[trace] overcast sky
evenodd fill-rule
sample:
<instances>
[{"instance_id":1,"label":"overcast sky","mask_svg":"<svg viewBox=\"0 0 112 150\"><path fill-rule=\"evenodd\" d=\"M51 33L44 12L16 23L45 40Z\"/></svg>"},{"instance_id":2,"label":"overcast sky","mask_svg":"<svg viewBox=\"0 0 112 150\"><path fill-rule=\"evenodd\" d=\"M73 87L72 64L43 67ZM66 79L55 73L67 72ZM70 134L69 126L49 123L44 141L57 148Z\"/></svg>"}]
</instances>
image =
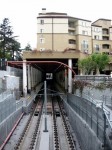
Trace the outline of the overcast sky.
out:
<instances>
[{"instance_id":1,"label":"overcast sky","mask_svg":"<svg viewBox=\"0 0 112 150\"><path fill-rule=\"evenodd\" d=\"M57 0L0 0L0 23L2 23L2 20L5 18L9 18L9 19L11 23L10 25L13 27L14 35L20 36L18 37L18 41L21 43L21 47L24 48L29 42L33 49L34 47L35 49L37 42L37 34L36 36L37 30L37 19L38 13L40 13L42 8L46 8L47 10L47 12L59 12L66 13L70 16L76 17L89 20L94 21L100 18L111 19L112 19L112 1L110 0L103 1L103 0Z\"/></svg>"}]
</instances>

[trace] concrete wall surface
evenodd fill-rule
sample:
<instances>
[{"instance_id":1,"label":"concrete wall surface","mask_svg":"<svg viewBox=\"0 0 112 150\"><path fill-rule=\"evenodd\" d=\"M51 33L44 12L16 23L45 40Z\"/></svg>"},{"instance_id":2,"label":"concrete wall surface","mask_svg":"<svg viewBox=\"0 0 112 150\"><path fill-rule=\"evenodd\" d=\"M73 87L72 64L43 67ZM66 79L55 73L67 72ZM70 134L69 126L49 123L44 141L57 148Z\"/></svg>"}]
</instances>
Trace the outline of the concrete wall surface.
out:
<instances>
[{"instance_id":1,"label":"concrete wall surface","mask_svg":"<svg viewBox=\"0 0 112 150\"><path fill-rule=\"evenodd\" d=\"M64 105L68 116L69 120L74 132L75 132L78 139L79 143L81 147L81 149L86 150L103 150L101 141L98 139L96 135L91 129L85 121L74 111L66 101L64 101Z\"/></svg>"},{"instance_id":2,"label":"concrete wall surface","mask_svg":"<svg viewBox=\"0 0 112 150\"><path fill-rule=\"evenodd\" d=\"M9 72L7 71L1 71L0 69L0 78L3 78L4 76L9 74Z\"/></svg>"},{"instance_id":3,"label":"concrete wall surface","mask_svg":"<svg viewBox=\"0 0 112 150\"><path fill-rule=\"evenodd\" d=\"M22 108L18 109L18 110L14 112L10 115L2 122L0 124L0 147L10 132L16 122L19 118L22 113Z\"/></svg>"},{"instance_id":4,"label":"concrete wall surface","mask_svg":"<svg viewBox=\"0 0 112 150\"><path fill-rule=\"evenodd\" d=\"M19 77L13 76L4 76L6 81L6 86L7 90L11 90L18 89L19 91Z\"/></svg>"}]
</instances>

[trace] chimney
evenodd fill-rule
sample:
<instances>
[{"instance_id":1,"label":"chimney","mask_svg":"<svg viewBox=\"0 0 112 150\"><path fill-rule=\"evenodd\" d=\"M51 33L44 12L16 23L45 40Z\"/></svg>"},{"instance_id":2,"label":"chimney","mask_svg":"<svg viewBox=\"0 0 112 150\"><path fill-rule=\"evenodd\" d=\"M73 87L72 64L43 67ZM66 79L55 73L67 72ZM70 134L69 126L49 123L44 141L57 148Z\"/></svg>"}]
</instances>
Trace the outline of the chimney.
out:
<instances>
[{"instance_id":1,"label":"chimney","mask_svg":"<svg viewBox=\"0 0 112 150\"><path fill-rule=\"evenodd\" d=\"M42 13L45 14L46 14L46 8L42 8Z\"/></svg>"}]
</instances>

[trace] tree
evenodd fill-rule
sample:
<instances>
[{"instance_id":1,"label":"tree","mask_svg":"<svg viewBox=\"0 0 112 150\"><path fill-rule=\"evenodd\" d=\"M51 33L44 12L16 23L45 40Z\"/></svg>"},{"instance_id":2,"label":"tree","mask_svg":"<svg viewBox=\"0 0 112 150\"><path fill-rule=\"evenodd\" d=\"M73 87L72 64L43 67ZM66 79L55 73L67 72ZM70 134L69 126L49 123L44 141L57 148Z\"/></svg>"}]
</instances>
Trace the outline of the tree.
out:
<instances>
[{"instance_id":1,"label":"tree","mask_svg":"<svg viewBox=\"0 0 112 150\"><path fill-rule=\"evenodd\" d=\"M93 61L91 56L89 56L89 57L85 59L85 74L90 74L93 70L95 66L95 62Z\"/></svg>"},{"instance_id":2,"label":"tree","mask_svg":"<svg viewBox=\"0 0 112 150\"><path fill-rule=\"evenodd\" d=\"M15 53L19 53L21 51L20 48L20 43L14 39L11 39L10 44L10 49L11 59L14 60L16 56Z\"/></svg>"},{"instance_id":3,"label":"tree","mask_svg":"<svg viewBox=\"0 0 112 150\"><path fill-rule=\"evenodd\" d=\"M9 45L10 39L13 33L12 31L12 27L9 25L10 23L8 18L4 18L3 21L3 22L0 26L0 48L2 49L3 57L4 58L5 58L6 50L8 49Z\"/></svg>"},{"instance_id":4,"label":"tree","mask_svg":"<svg viewBox=\"0 0 112 150\"><path fill-rule=\"evenodd\" d=\"M14 52L19 50L20 48L20 43L14 39L16 38L14 37L18 37L17 36L13 36L12 26L10 26L10 23L8 18L4 18L2 23L0 25L0 53L1 57L3 60L3 66L5 69L5 59L11 60L13 59L14 61Z\"/></svg>"},{"instance_id":5,"label":"tree","mask_svg":"<svg viewBox=\"0 0 112 150\"><path fill-rule=\"evenodd\" d=\"M95 63L95 68L94 69L96 70L96 74L100 74L100 70L101 72L104 68L105 69L106 66L109 62L109 56L106 54L102 54L98 53L100 54L93 54L91 55L92 59Z\"/></svg>"},{"instance_id":6,"label":"tree","mask_svg":"<svg viewBox=\"0 0 112 150\"><path fill-rule=\"evenodd\" d=\"M28 51L32 51L31 45L28 43L24 49L24 50Z\"/></svg>"},{"instance_id":7,"label":"tree","mask_svg":"<svg viewBox=\"0 0 112 150\"><path fill-rule=\"evenodd\" d=\"M83 60L79 60L78 63L78 68L81 69L81 73L79 74L84 74L82 73L86 74L84 73L85 69L85 59L81 59Z\"/></svg>"},{"instance_id":8,"label":"tree","mask_svg":"<svg viewBox=\"0 0 112 150\"><path fill-rule=\"evenodd\" d=\"M100 74L100 70L101 72L104 68L105 69L106 66L109 62L109 56L105 54L93 54L87 58L83 59L78 61L78 67L84 72L86 73L84 74L90 74L94 69L96 72L96 74Z\"/></svg>"},{"instance_id":9,"label":"tree","mask_svg":"<svg viewBox=\"0 0 112 150\"><path fill-rule=\"evenodd\" d=\"M82 68L82 73L86 74L90 74L91 72L94 68L95 64L92 60L91 56L88 56L90 57L80 60L79 59L78 66L81 70Z\"/></svg>"}]
</instances>

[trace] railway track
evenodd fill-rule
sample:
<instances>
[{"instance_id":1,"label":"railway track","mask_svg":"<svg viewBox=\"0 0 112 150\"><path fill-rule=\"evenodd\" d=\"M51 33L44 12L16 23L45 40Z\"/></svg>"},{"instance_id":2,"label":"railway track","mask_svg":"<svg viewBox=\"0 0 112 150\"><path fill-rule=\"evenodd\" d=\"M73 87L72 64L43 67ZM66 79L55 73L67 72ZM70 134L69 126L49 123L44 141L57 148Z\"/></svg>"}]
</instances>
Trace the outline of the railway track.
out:
<instances>
[{"instance_id":1,"label":"railway track","mask_svg":"<svg viewBox=\"0 0 112 150\"><path fill-rule=\"evenodd\" d=\"M27 123L22 133L20 138L19 138L18 142L14 148L16 150L24 150L26 149L31 150L33 149L35 145L35 141L37 136L40 123L41 117L42 112L43 104L41 100L39 100L35 108L34 107L34 111L32 111L30 118L29 118Z\"/></svg>"},{"instance_id":2,"label":"railway track","mask_svg":"<svg viewBox=\"0 0 112 150\"><path fill-rule=\"evenodd\" d=\"M66 120L68 120L66 115L65 112L62 101L59 101L58 98L52 100L53 115L53 119L54 133L54 150L62 150L60 149L69 150L76 150L76 146L75 143L74 138L71 133L68 121Z\"/></svg>"},{"instance_id":3,"label":"railway track","mask_svg":"<svg viewBox=\"0 0 112 150\"><path fill-rule=\"evenodd\" d=\"M47 107L47 111L48 123L49 140L49 150L77 150L76 145L76 141L75 141L71 131L70 129L70 125L66 114L63 106L63 102L61 101L59 97L55 96L51 97L52 96L48 96L48 99L46 107ZM33 108L32 112L22 133L16 144L12 149L19 150L40 150L41 144L41 139L43 134L43 130L42 127L44 123L45 108L42 100L38 100L38 101L37 105ZM50 127L49 129L49 125L50 123ZM44 144L43 142L42 144Z\"/></svg>"}]
</instances>

